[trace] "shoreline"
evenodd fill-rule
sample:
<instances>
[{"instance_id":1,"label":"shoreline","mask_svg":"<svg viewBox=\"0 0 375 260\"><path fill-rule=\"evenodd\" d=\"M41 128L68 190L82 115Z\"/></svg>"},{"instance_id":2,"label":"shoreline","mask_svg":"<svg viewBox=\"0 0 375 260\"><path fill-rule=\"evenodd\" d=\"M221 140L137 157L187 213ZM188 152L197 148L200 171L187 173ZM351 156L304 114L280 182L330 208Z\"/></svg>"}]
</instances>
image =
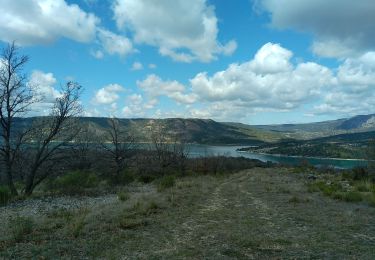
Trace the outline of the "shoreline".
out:
<instances>
[{"instance_id":1,"label":"shoreline","mask_svg":"<svg viewBox=\"0 0 375 260\"><path fill-rule=\"evenodd\" d=\"M293 155L275 154L266 153L251 151L242 151L236 150L237 152L242 153L250 153L262 155L273 156L277 157L296 158L316 159L323 160L327 160L346 161L359 161L363 162L368 161L370 160L364 159L354 159L346 158L323 157L307 156Z\"/></svg>"}]
</instances>

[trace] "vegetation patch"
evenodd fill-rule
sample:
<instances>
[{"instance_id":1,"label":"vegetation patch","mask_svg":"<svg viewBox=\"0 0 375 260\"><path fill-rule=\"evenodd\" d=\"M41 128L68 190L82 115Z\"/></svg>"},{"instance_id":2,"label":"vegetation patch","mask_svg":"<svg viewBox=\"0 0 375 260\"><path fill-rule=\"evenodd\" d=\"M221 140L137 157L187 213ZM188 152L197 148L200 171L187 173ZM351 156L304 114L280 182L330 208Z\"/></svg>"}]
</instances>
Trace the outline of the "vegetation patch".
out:
<instances>
[{"instance_id":1,"label":"vegetation patch","mask_svg":"<svg viewBox=\"0 0 375 260\"><path fill-rule=\"evenodd\" d=\"M159 192L163 191L174 186L176 182L176 178L174 176L170 175L166 175L161 178L158 183L158 187L157 187Z\"/></svg>"},{"instance_id":2,"label":"vegetation patch","mask_svg":"<svg viewBox=\"0 0 375 260\"><path fill-rule=\"evenodd\" d=\"M29 235L33 230L35 225L33 219L29 217L19 216L18 215L11 219L10 219L9 223L10 231L14 240L17 242L23 241L27 235Z\"/></svg>"},{"instance_id":3,"label":"vegetation patch","mask_svg":"<svg viewBox=\"0 0 375 260\"><path fill-rule=\"evenodd\" d=\"M119 192L118 192L117 196L120 201L127 201L130 197L130 193L124 190L123 190Z\"/></svg>"},{"instance_id":4,"label":"vegetation patch","mask_svg":"<svg viewBox=\"0 0 375 260\"><path fill-rule=\"evenodd\" d=\"M4 186L0 186L0 206L6 205L10 200L11 198L11 194L8 188L9 187Z\"/></svg>"},{"instance_id":5,"label":"vegetation patch","mask_svg":"<svg viewBox=\"0 0 375 260\"><path fill-rule=\"evenodd\" d=\"M79 171L77 170L63 175L58 177L54 180L52 180L49 186L49 189L65 194L72 195L80 194L84 193L85 189L94 188L99 185L100 181L97 175L91 172L85 171Z\"/></svg>"}]
</instances>

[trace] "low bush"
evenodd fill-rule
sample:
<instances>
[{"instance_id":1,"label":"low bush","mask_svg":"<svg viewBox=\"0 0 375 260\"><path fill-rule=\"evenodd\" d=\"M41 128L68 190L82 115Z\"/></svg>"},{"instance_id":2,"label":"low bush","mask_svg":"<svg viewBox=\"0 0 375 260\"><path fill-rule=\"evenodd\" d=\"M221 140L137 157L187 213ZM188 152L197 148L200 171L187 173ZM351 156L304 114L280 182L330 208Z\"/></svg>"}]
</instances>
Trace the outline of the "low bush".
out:
<instances>
[{"instance_id":1,"label":"low bush","mask_svg":"<svg viewBox=\"0 0 375 260\"><path fill-rule=\"evenodd\" d=\"M67 194L79 194L85 191L84 189L97 187L100 181L98 177L94 173L90 172L82 171L74 171L58 177L50 183L49 187L53 190Z\"/></svg>"},{"instance_id":2,"label":"low bush","mask_svg":"<svg viewBox=\"0 0 375 260\"><path fill-rule=\"evenodd\" d=\"M359 202L363 200L363 198L361 194L361 193L353 191L349 192L344 193L344 195L343 199L348 202Z\"/></svg>"},{"instance_id":3,"label":"low bush","mask_svg":"<svg viewBox=\"0 0 375 260\"><path fill-rule=\"evenodd\" d=\"M125 185L133 182L135 179L134 173L130 170L126 170L122 172L118 177L118 182L114 184L116 184Z\"/></svg>"},{"instance_id":4,"label":"low bush","mask_svg":"<svg viewBox=\"0 0 375 260\"><path fill-rule=\"evenodd\" d=\"M16 216L16 217L10 220L9 223L10 230L12 234L15 241L18 242L24 240L25 236L29 234L33 231L34 223L33 219L29 217Z\"/></svg>"},{"instance_id":5,"label":"low bush","mask_svg":"<svg viewBox=\"0 0 375 260\"><path fill-rule=\"evenodd\" d=\"M0 206L5 205L9 202L11 198L11 194L8 188L9 187L4 186L0 186Z\"/></svg>"},{"instance_id":6,"label":"low bush","mask_svg":"<svg viewBox=\"0 0 375 260\"><path fill-rule=\"evenodd\" d=\"M353 175L352 176L353 180L367 180L369 177L368 169L363 167L357 167L352 170L353 171Z\"/></svg>"},{"instance_id":7,"label":"low bush","mask_svg":"<svg viewBox=\"0 0 375 260\"><path fill-rule=\"evenodd\" d=\"M373 194L369 197L368 201L369 205L373 207L375 207L375 194Z\"/></svg>"},{"instance_id":8,"label":"low bush","mask_svg":"<svg viewBox=\"0 0 375 260\"><path fill-rule=\"evenodd\" d=\"M167 175L163 177L159 180L158 186L157 188L159 192L163 191L174 186L176 182L176 180L174 176L170 175Z\"/></svg>"},{"instance_id":9,"label":"low bush","mask_svg":"<svg viewBox=\"0 0 375 260\"><path fill-rule=\"evenodd\" d=\"M375 187L375 185L368 181L362 181L355 184L355 186L357 191L362 192L371 192L375 190L374 185Z\"/></svg>"},{"instance_id":10,"label":"low bush","mask_svg":"<svg viewBox=\"0 0 375 260\"><path fill-rule=\"evenodd\" d=\"M119 191L117 195L119 200L122 201L126 201L130 198L130 194L126 191Z\"/></svg>"},{"instance_id":11,"label":"low bush","mask_svg":"<svg viewBox=\"0 0 375 260\"><path fill-rule=\"evenodd\" d=\"M139 176L138 179L141 182L146 184L149 183L153 182L157 177L155 174L143 174Z\"/></svg>"}]
</instances>

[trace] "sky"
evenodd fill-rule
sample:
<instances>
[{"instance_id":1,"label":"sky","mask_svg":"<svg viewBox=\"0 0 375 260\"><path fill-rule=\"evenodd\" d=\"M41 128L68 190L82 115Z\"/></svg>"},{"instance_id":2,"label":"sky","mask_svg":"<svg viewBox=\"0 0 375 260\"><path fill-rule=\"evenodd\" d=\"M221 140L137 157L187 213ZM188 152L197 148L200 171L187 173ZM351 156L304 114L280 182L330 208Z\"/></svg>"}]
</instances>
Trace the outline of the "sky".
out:
<instances>
[{"instance_id":1,"label":"sky","mask_svg":"<svg viewBox=\"0 0 375 260\"><path fill-rule=\"evenodd\" d=\"M35 94L40 97L40 103L33 105L32 115L46 115L56 97L60 95L59 89L68 81L78 82L84 89L81 98L85 116L94 116L128 118L167 118L171 117L202 118L251 124L302 123L350 117L354 115L375 113L375 1L368 0L188 0L0 0L0 47L4 48L14 40L20 47L20 52L29 56L30 60L23 70L28 76L27 86L37 86Z\"/></svg>"}]
</instances>

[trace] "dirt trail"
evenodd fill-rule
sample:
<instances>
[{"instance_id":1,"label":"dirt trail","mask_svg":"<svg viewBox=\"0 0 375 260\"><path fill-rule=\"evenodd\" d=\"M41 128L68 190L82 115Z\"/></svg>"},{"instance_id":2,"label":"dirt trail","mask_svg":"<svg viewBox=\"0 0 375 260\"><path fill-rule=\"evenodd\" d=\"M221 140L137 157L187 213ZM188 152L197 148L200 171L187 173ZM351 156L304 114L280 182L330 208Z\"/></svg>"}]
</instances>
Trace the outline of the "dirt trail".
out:
<instances>
[{"instance_id":1,"label":"dirt trail","mask_svg":"<svg viewBox=\"0 0 375 260\"><path fill-rule=\"evenodd\" d=\"M358 205L335 201L318 194L308 193L304 184L305 179L300 176L288 173L282 169L254 169L239 173L220 183L194 214L185 220L175 234L175 251L190 252L198 258L223 259L234 258L292 258L335 258L340 259L353 258L372 259L375 255L375 210L365 205Z\"/></svg>"}]
</instances>

